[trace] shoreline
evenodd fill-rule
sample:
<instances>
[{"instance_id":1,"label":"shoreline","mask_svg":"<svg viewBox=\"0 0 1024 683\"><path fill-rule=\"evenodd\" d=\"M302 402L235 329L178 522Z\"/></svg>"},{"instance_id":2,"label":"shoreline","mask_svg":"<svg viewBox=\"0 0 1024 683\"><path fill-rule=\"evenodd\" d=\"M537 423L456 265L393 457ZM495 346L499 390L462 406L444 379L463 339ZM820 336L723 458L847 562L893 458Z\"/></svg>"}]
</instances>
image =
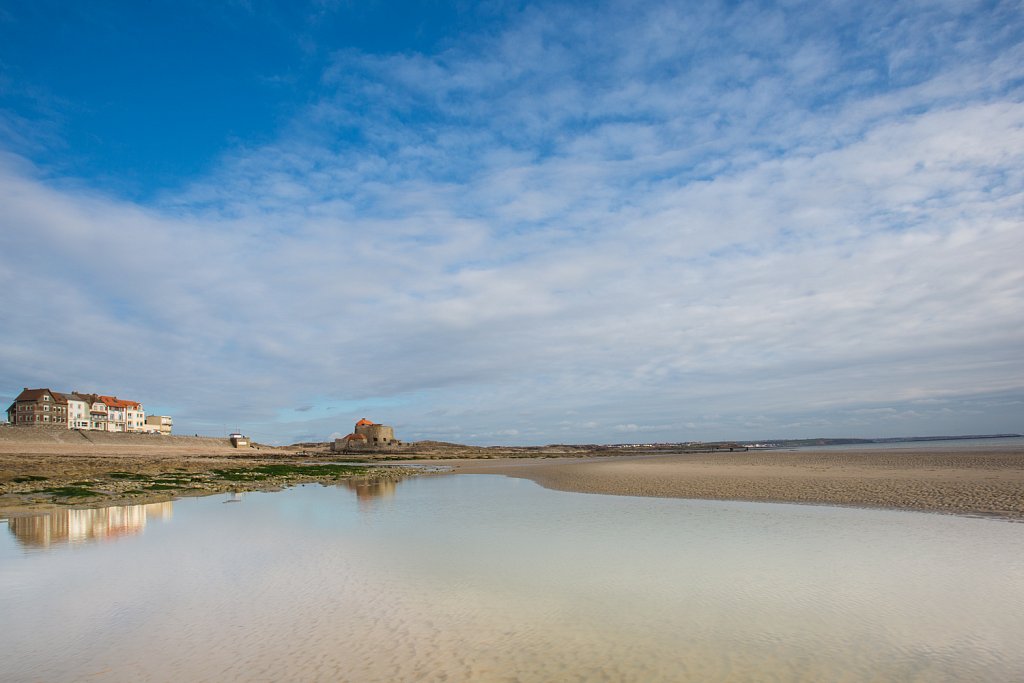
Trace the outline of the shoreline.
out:
<instances>
[{"instance_id":1,"label":"shoreline","mask_svg":"<svg viewBox=\"0 0 1024 683\"><path fill-rule=\"evenodd\" d=\"M612 453L603 448L556 446L533 449L482 448L426 443L401 456L366 453L332 453L320 444L234 449L226 440L204 437L115 438L111 435L86 443L75 435L52 433L0 431L0 518L43 514L54 510L154 503L184 497L257 490L275 490L301 483L335 484L345 480L384 481L428 474L409 465L442 465L453 474L496 474L529 479L546 488L580 493L698 499L811 504L911 510L987 516L1024 520L1024 439L1020 444L960 447L936 444L868 449L812 448L735 451Z\"/></svg>"},{"instance_id":2,"label":"shoreline","mask_svg":"<svg viewBox=\"0 0 1024 683\"><path fill-rule=\"evenodd\" d=\"M589 457L609 450L587 446L507 447L479 447L439 442L417 442L399 450L332 452L329 443L302 443L281 447L258 444L236 449L226 438L198 436L86 432L56 428L29 428L0 425L0 518L31 516L59 510L156 503L187 497L258 490L271 491L302 483L334 484L345 481L375 481L394 480L428 473L409 465L445 464L456 459L532 459L552 457Z\"/></svg>"},{"instance_id":3,"label":"shoreline","mask_svg":"<svg viewBox=\"0 0 1024 683\"><path fill-rule=\"evenodd\" d=\"M995 448L946 449L836 450L767 451L709 454L650 455L572 459L555 458L529 461L458 461L449 463L457 474L495 474L528 479L548 489L581 493L691 499L808 504L934 512L1024 520L1024 445Z\"/></svg>"},{"instance_id":4,"label":"shoreline","mask_svg":"<svg viewBox=\"0 0 1024 683\"><path fill-rule=\"evenodd\" d=\"M228 493L273 492L299 485L316 483L326 486L344 484L363 486L391 482L422 474L413 468L398 466L351 467L349 471L334 471L323 474L302 472L303 469L317 470L320 466L301 463L276 463L272 466L294 466L294 472L260 475L261 464L253 462L252 466L223 470L193 470L186 472L167 473L151 477L140 475L127 481L107 480L97 477L87 482L95 495L73 494L69 496L29 487L5 491L0 488L0 521L48 514L63 510L97 509L111 507L145 505ZM137 487L140 481L175 482L153 484L163 488L148 491ZM175 475L182 477L175 480L163 478ZM38 488L39 482L26 482ZM255 470L257 477L249 477Z\"/></svg>"},{"instance_id":5,"label":"shoreline","mask_svg":"<svg viewBox=\"0 0 1024 683\"><path fill-rule=\"evenodd\" d=\"M399 479L417 474L416 470L387 463L355 462L350 459L326 459L298 449L248 449L239 451L216 440L199 438L194 443L168 442L152 446L133 444L107 444L91 447L0 441L0 519L41 515L60 510L160 503L182 498L248 491L271 491L306 483L336 484L344 482L374 482Z\"/></svg>"}]
</instances>

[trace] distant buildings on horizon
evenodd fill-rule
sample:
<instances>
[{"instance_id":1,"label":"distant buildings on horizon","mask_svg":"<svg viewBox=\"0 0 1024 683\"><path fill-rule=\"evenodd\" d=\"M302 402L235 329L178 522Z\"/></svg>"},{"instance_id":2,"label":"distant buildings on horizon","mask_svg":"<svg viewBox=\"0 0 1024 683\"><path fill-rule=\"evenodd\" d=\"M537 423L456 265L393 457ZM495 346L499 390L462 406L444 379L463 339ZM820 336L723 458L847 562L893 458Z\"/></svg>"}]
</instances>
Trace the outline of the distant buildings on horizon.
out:
<instances>
[{"instance_id":1,"label":"distant buildings on horizon","mask_svg":"<svg viewBox=\"0 0 1024 683\"><path fill-rule=\"evenodd\" d=\"M171 434L173 423L171 416L152 415L147 417L141 403L112 396L74 392L67 393L55 392L48 388L30 389L26 386L6 411L8 422L13 425L34 427L43 426L55 426L78 430L132 433L150 433Z\"/></svg>"}]
</instances>

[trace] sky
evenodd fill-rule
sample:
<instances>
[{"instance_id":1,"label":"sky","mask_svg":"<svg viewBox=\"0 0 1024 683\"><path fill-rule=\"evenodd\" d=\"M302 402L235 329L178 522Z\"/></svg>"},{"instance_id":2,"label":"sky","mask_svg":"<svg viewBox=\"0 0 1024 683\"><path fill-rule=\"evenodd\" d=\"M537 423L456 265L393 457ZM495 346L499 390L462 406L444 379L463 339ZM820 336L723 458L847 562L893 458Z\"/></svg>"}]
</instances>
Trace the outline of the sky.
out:
<instances>
[{"instance_id":1,"label":"sky","mask_svg":"<svg viewBox=\"0 0 1024 683\"><path fill-rule=\"evenodd\" d=\"M238 429L265 443L320 441L344 435L361 416L394 426L399 439L518 445L1024 432L1024 5L1020 2L514 2L234 1L68 2L13 0L0 4L0 399L6 406L25 386L112 394L143 403L148 414L172 414L176 432L218 435Z\"/></svg>"}]
</instances>

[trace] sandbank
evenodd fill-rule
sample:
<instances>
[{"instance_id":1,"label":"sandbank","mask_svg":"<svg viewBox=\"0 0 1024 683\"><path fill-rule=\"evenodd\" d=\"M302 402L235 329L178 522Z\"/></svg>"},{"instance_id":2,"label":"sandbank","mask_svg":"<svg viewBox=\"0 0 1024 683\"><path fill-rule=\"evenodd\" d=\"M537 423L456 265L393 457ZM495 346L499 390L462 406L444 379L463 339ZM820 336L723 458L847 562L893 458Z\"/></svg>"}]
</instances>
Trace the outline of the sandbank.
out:
<instances>
[{"instance_id":1,"label":"sandbank","mask_svg":"<svg viewBox=\"0 0 1024 683\"><path fill-rule=\"evenodd\" d=\"M1020 446L978 447L931 447L866 450L770 450L729 453L707 453L565 459L458 461L450 463L455 472L497 474L530 479L549 489L589 493L678 498L803 503L903 509L1024 519L1024 438Z\"/></svg>"}]
</instances>

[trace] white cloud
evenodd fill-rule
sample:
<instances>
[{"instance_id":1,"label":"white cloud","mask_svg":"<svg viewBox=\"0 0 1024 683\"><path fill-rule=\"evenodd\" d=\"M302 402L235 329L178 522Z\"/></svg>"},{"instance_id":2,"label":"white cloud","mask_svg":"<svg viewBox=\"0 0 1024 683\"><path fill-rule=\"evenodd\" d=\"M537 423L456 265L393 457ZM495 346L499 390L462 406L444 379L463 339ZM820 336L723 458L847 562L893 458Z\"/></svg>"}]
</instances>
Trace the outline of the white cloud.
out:
<instances>
[{"instance_id":1,"label":"white cloud","mask_svg":"<svg viewBox=\"0 0 1024 683\"><path fill-rule=\"evenodd\" d=\"M1021 75L1019 48L981 15L960 14L957 6L934 9L951 22L951 35L933 37L934 18L907 4L861 17L841 4L811 12L758 11L748 6L683 11L671 4L581 15L567 10L527 12L495 37L481 36L439 54L339 54L325 77L325 92L272 145L238 149L214 173L145 207L51 179L13 155L0 162L0 285L9 294L2 315L0 374L8 384L115 391L180 408L183 431L240 422L282 440L338 431L338 420L318 409L304 422L280 414L319 397L317 407L408 396L376 419L402 425L410 435L528 441L613 439L624 430L650 440L745 437L744 428L779 437L843 425L843 410L862 418L873 410L905 412L894 401L973 400L1024 392L1024 271L1020 268L1024 111L1013 85ZM848 15L855 34L833 41L816 12ZM906 415L892 429L926 427L925 413ZM1014 428L1010 410L997 432Z\"/></svg>"}]
</instances>

